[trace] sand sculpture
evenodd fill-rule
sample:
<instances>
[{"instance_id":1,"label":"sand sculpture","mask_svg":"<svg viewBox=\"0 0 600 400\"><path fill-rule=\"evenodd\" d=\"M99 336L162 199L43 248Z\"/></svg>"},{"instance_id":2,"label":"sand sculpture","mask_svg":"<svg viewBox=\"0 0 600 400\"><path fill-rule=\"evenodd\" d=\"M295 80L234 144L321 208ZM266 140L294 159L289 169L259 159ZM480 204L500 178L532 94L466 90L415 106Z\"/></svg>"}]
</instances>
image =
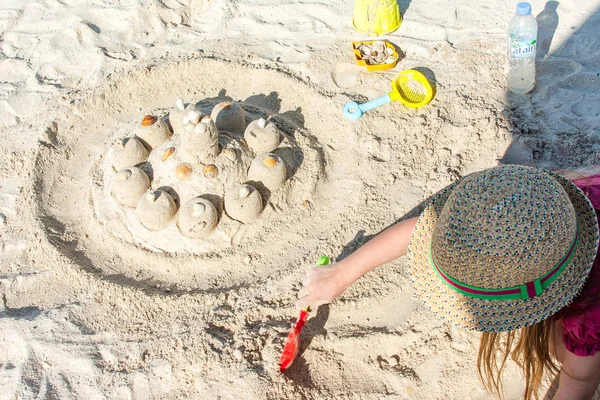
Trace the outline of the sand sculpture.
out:
<instances>
[{"instance_id":1,"label":"sand sculpture","mask_svg":"<svg viewBox=\"0 0 600 400\"><path fill-rule=\"evenodd\" d=\"M250 223L259 215L263 208L262 197L256 188L249 184L245 184L229 189L225 194L224 206L227 213L232 219L245 223Z\"/></svg>"},{"instance_id":2,"label":"sand sculpture","mask_svg":"<svg viewBox=\"0 0 600 400\"><path fill-rule=\"evenodd\" d=\"M202 239L206 237L211 233L218 223L218 212L215 206L208 200L200 197L196 197L186 202L180 209L178 219L178 226L181 233L186 236L195 239Z\"/></svg>"},{"instance_id":3,"label":"sand sculpture","mask_svg":"<svg viewBox=\"0 0 600 400\"><path fill-rule=\"evenodd\" d=\"M111 192L120 204L127 207L136 207L139 199L150 187L150 181L147 175L140 168L134 167L128 167L130 168L121 169L111 181Z\"/></svg>"},{"instance_id":4,"label":"sand sculpture","mask_svg":"<svg viewBox=\"0 0 600 400\"><path fill-rule=\"evenodd\" d=\"M147 159L149 152L141 142L135 136L123 139L120 144L114 145L111 149L112 153L111 154L112 167L117 171L121 170L124 168L134 166L143 162Z\"/></svg>"},{"instance_id":5,"label":"sand sculpture","mask_svg":"<svg viewBox=\"0 0 600 400\"><path fill-rule=\"evenodd\" d=\"M229 101L223 102L216 105L211 112L210 117L215 121L216 127L220 130L236 133L243 133L246 128L245 112L239 104Z\"/></svg>"},{"instance_id":6,"label":"sand sculpture","mask_svg":"<svg viewBox=\"0 0 600 400\"><path fill-rule=\"evenodd\" d=\"M264 153L258 155L252 162L248 172L248 177L250 181L257 182L259 183L271 192L276 190L283 185L286 179L287 170L284 162L278 155L271 153Z\"/></svg>"},{"instance_id":7,"label":"sand sculpture","mask_svg":"<svg viewBox=\"0 0 600 400\"><path fill-rule=\"evenodd\" d=\"M162 190L151 190L139 198L136 210L141 224L149 230L156 231L163 229L169 224L177 211L176 205L172 197L166 192Z\"/></svg>"},{"instance_id":8,"label":"sand sculpture","mask_svg":"<svg viewBox=\"0 0 600 400\"><path fill-rule=\"evenodd\" d=\"M257 154L270 152L279 146L281 139L281 131L271 122L266 121L263 117L259 119L251 122L244 131L244 138L250 148Z\"/></svg>"},{"instance_id":9,"label":"sand sculpture","mask_svg":"<svg viewBox=\"0 0 600 400\"><path fill-rule=\"evenodd\" d=\"M166 122L156 116L146 115L138 126L135 132L136 137L142 141L150 150L152 150L160 146L172 136L171 132Z\"/></svg>"},{"instance_id":10,"label":"sand sculpture","mask_svg":"<svg viewBox=\"0 0 600 400\"><path fill-rule=\"evenodd\" d=\"M111 147L107 160L110 171L105 177L109 195L114 198L123 211L130 210L141 225L150 232L166 232L180 234L189 239L200 240L210 238L225 218L232 223L250 224L258 218L264 207L263 196L278 189L285 183L287 171L285 161L274 152L280 144L283 135L277 126L271 121L261 118L246 124L246 114L241 105L230 101L218 103L209 111L192 103L186 106L179 98L166 119L150 115L145 116L135 129L132 136Z\"/></svg>"}]
</instances>

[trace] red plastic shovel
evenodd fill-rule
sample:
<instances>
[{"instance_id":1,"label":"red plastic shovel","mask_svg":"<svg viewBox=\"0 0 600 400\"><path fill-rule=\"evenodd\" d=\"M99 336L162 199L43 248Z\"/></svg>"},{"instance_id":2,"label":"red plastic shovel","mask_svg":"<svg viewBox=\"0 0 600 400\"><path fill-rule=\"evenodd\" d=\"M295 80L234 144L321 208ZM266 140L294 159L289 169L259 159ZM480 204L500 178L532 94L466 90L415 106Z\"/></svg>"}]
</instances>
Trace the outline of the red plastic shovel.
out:
<instances>
[{"instance_id":1,"label":"red plastic shovel","mask_svg":"<svg viewBox=\"0 0 600 400\"><path fill-rule=\"evenodd\" d=\"M306 322L310 311L310 307L301 310L299 317L295 324L290 331L287 338L279 363L281 373L291 366L299 351L300 337L300 333ZM328 265L330 261L329 257L323 256L318 259L317 265Z\"/></svg>"}]
</instances>

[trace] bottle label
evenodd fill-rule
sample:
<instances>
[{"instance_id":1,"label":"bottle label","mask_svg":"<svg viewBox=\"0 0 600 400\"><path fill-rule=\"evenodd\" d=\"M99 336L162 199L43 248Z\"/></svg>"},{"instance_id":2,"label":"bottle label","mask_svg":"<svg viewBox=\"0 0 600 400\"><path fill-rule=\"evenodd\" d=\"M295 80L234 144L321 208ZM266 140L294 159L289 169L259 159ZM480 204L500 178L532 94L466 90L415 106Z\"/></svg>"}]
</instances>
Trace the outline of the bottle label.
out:
<instances>
[{"instance_id":1,"label":"bottle label","mask_svg":"<svg viewBox=\"0 0 600 400\"><path fill-rule=\"evenodd\" d=\"M535 53L536 49L537 42L534 38L533 40L511 40L511 53L513 57L526 57L531 55Z\"/></svg>"}]
</instances>

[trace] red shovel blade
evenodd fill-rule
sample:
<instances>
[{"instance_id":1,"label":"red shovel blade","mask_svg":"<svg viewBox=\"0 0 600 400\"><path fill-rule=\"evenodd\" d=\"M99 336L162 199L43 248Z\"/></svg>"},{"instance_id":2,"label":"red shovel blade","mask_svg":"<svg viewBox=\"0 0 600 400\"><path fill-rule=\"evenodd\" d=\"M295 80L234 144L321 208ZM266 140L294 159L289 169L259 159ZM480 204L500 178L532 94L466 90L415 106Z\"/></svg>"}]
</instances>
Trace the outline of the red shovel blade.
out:
<instances>
[{"instance_id":1,"label":"red shovel blade","mask_svg":"<svg viewBox=\"0 0 600 400\"><path fill-rule=\"evenodd\" d=\"M299 342L300 333L307 320L308 316L309 308L301 310L300 315L296 323L292 328L289 333L280 359L279 364L281 373L291 366L294 360L298 353L300 341Z\"/></svg>"}]
</instances>

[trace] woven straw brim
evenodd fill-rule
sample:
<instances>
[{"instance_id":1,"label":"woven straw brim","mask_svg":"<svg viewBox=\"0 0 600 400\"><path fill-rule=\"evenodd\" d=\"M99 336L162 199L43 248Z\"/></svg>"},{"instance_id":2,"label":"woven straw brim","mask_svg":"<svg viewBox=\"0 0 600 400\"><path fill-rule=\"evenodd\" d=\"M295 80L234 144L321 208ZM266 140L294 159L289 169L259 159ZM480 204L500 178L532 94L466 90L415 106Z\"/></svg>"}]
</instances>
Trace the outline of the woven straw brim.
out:
<instances>
[{"instance_id":1,"label":"woven straw brim","mask_svg":"<svg viewBox=\"0 0 600 400\"><path fill-rule=\"evenodd\" d=\"M435 224L447 199L456 184L451 185L436 194L419 218L409 244L408 255L411 278L417 294L433 312L460 327L475 331L492 332L509 331L532 325L549 317L571 302L580 291L590 271L597 253L598 243L598 224L595 211L583 192L567 179L546 170L562 185L569 197L576 212L580 231L580 238L572 261L548 288L541 294L533 298L522 300L487 300L468 297L450 288L437 276L430 263L428 256Z\"/></svg>"}]
</instances>

